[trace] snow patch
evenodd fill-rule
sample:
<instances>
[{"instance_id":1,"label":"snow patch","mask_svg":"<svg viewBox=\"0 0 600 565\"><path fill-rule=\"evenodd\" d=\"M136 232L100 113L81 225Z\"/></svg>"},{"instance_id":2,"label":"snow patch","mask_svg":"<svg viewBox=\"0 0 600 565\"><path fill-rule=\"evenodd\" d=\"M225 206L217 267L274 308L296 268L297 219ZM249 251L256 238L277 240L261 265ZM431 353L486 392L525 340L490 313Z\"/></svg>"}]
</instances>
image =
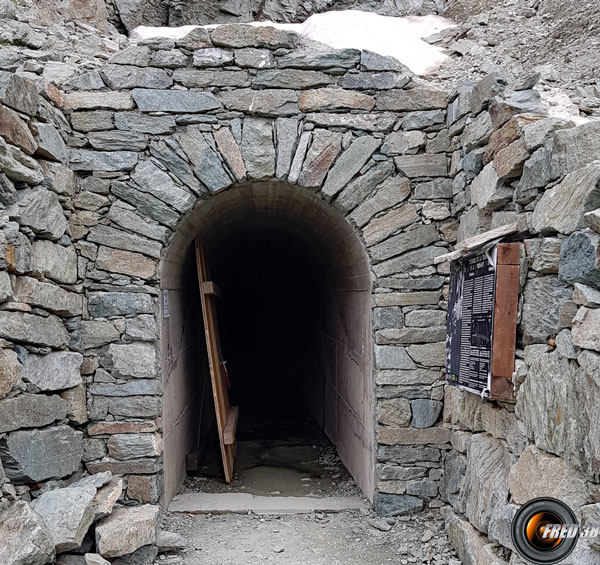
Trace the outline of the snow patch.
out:
<instances>
[{"instance_id":1,"label":"snow patch","mask_svg":"<svg viewBox=\"0 0 600 565\"><path fill-rule=\"evenodd\" d=\"M274 27L295 32L307 38L337 49L350 48L372 51L381 55L393 57L419 75L427 74L441 65L448 57L442 48L426 43L423 39L442 30L456 25L451 21L436 15L420 16L393 17L355 10L344 10L311 15L305 22L297 24L285 24L270 22L253 22L248 25ZM140 26L131 31L130 38L133 43L142 39L161 37L176 39L184 37L197 27L213 28L218 26L185 26L177 28Z\"/></svg>"}]
</instances>

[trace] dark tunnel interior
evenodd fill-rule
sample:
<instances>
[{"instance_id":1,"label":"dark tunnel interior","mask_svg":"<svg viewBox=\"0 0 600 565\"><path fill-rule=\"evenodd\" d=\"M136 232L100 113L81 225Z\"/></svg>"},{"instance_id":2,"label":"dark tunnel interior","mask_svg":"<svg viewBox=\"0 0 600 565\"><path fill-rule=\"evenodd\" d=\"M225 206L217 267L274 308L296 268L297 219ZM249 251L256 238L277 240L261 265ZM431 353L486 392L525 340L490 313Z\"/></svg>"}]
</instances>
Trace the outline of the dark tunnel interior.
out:
<instances>
[{"instance_id":1,"label":"dark tunnel interior","mask_svg":"<svg viewBox=\"0 0 600 565\"><path fill-rule=\"evenodd\" d=\"M371 283L367 255L351 225L330 206L312 192L282 183L253 183L219 193L193 212L188 224L171 244L162 277L163 289L168 289L171 313L163 324L163 371L165 383L165 489L167 498L175 493L186 476L186 456L199 452L203 465L198 474L210 467L214 476L222 474L218 464L220 457L199 293L194 242L196 237L206 251L211 280L220 287L223 296L217 300L221 355L228 373L230 404L239 407L236 468L244 470L244 449L278 454L273 465L296 465L308 456L308 452L283 453L283 446L335 446L339 457L364 493L371 496L374 462L372 449L374 429L372 369Z\"/></svg>"}]
</instances>

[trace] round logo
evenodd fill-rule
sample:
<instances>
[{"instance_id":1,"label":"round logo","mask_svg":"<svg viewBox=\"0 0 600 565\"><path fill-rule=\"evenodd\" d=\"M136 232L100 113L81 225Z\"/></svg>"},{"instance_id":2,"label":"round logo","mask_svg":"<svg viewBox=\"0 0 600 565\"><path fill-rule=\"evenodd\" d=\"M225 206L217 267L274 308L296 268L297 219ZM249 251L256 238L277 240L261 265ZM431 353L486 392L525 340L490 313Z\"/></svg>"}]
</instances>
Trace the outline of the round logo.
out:
<instances>
[{"instance_id":1,"label":"round logo","mask_svg":"<svg viewBox=\"0 0 600 565\"><path fill-rule=\"evenodd\" d=\"M544 497L534 499L525 504L518 510L512 523L512 538L514 546L522 557L536 565L550 565L558 563L566 558L574 549L577 543L579 535L579 527L575 516L571 509L564 503L558 499Z\"/></svg>"}]
</instances>

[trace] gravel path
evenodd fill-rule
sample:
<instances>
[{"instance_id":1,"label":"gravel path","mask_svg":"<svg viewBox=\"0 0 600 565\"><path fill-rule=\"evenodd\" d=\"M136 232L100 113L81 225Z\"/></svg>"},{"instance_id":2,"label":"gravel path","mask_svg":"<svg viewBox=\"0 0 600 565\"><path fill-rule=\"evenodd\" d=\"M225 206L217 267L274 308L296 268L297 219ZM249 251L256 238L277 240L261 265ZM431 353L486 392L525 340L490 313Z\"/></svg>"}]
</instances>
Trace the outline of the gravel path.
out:
<instances>
[{"instance_id":1,"label":"gravel path","mask_svg":"<svg viewBox=\"0 0 600 565\"><path fill-rule=\"evenodd\" d=\"M166 513L163 519L163 528L181 534L187 540L188 548L181 553L164 555L156 562L165 565L185 564L190 565L254 565L258 563L296 565L374 565L395 564L461 565L448 541L439 512L429 511L416 516L382 519L369 512L348 512L336 514L318 514L275 517L250 515L182 515Z\"/></svg>"}]
</instances>

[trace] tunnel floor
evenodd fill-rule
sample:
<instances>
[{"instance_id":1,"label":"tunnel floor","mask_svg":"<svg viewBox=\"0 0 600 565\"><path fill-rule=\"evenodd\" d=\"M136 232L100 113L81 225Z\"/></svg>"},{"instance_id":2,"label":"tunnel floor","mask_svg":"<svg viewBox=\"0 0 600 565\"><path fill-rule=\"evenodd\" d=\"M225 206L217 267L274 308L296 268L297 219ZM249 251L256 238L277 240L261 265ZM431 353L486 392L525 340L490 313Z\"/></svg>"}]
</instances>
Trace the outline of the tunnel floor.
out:
<instances>
[{"instance_id":1,"label":"tunnel floor","mask_svg":"<svg viewBox=\"0 0 600 565\"><path fill-rule=\"evenodd\" d=\"M219 446L216 441L210 443L199 470L186 478L180 493L200 492L213 493L245 493L264 496L361 496L360 491L338 456L334 447L303 407L299 406L294 410L288 409L279 413L266 414L261 410L240 412L237 437L237 448L233 482L228 486L224 481Z\"/></svg>"}]
</instances>

